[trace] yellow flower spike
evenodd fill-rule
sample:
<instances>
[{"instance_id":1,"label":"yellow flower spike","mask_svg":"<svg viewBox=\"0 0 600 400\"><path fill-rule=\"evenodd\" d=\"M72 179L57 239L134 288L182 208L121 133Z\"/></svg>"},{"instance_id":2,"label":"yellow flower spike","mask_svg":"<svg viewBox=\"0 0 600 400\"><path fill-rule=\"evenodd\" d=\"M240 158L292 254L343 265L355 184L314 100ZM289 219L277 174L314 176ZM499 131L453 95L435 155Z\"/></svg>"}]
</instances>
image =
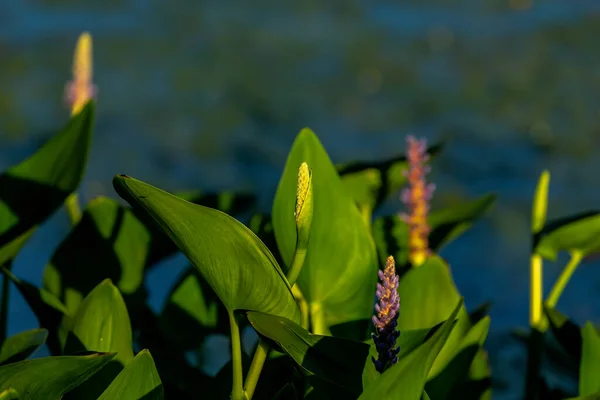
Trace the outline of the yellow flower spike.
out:
<instances>
[{"instance_id":1,"label":"yellow flower spike","mask_svg":"<svg viewBox=\"0 0 600 400\"><path fill-rule=\"evenodd\" d=\"M297 236L295 250L291 264L287 274L287 278L291 286L293 286L302 268L307 251L313 215L313 203L312 174L306 162L303 162L299 168L297 186L295 209L294 213L295 215Z\"/></svg>"},{"instance_id":2,"label":"yellow flower spike","mask_svg":"<svg viewBox=\"0 0 600 400\"><path fill-rule=\"evenodd\" d=\"M88 32L84 32L78 39L75 50L73 64L73 80L67 84L67 101L71 109L71 115L75 115L79 113L87 102L95 95L95 87L92 82L93 77L92 40L91 36Z\"/></svg>"}]
</instances>

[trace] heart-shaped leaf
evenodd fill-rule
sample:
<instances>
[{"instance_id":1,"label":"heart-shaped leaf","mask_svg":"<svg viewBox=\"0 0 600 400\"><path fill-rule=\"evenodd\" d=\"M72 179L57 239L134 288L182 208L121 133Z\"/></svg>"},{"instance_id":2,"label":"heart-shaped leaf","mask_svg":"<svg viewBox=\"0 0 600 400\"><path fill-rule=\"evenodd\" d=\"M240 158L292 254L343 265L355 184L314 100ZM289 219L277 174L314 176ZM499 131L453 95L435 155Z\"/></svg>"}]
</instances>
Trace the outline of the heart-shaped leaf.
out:
<instances>
[{"instance_id":1,"label":"heart-shaped leaf","mask_svg":"<svg viewBox=\"0 0 600 400\"><path fill-rule=\"evenodd\" d=\"M44 344L48 336L48 331L45 329L35 329L23 332L22 332L7 338L5 342L0 347L0 365L12 363L24 360L36 351L40 346Z\"/></svg>"},{"instance_id":2,"label":"heart-shaped leaf","mask_svg":"<svg viewBox=\"0 0 600 400\"><path fill-rule=\"evenodd\" d=\"M297 324L287 319L258 312L247 312L246 315L249 321L259 334L276 343L281 350L293 358L306 375L314 375L322 380L348 390L358 395L362 390L362 372L369 353L369 345L364 343L336 337L316 335L311 334Z\"/></svg>"},{"instance_id":3,"label":"heart-shaped leaf","mask_svg":"<svg viewBox=\"0 0 600 400\"><path fill-rule=\"evenodd\" d=\"M401 306L398 321L398 327L399 331L431 327L445 320L452 311L452 307L459 301L460 295L453 281L449 267L443 259L435 255L430 257L424 264L417 268L410 269L400 281L398 292L401 298ZM432 367L430 377L436 376L454 355L463 337L471 327L469 316L464 306L458 314L458 321L456 326Z\"/></svg>"},{"instance_id":4,"label":"heart-shaped leaf","mask_svg":"<svg viewBox=\"0 0 600 400\"><path fill-rule=\"evenodd\" d=\"M69 321L70 317L66 308L54 295L47 291L36 287L30 283L18 278L5 268L0 268L0 271L13 282L39 321L40 326L48 330L48 337L46 342L51 354L56 355L61 354L66 338L67 332L62 321Z\"/></svg>"},{"instance_id":5,"label":"heart-shaped leaf","mask_svg":"<svg viewBox=\"0 0 600 400\"><path fill-rule=\"evenodd\" d=\"M468 333L464 336L455 352L454 356L448 363L441 372L432 379L428 381L425 387L428 394L435 399L452 399L457 398L454 392L460 384L463 384L469 376L469 370L478 352L482 347L489 330L490 321L490 317L485 317L470 329Z\"/></svg>"},{"instance_id":6,"label":"heart-shaped leaf","mask_svg":"<svg viewBox=\"0 0 600 400\"><path fill-rule=\"evenodd\" d=\"M534 251L546 259L555 261L559 251L579 252L583 256L600 251L600 212L596 211L589 211L587 212L564 218L559 219L549 223L538 233L534 237Z\"/></svg>"},{"instance_id":7,"label":"heart-shaped leaf","mask_svg":"<svg viewBox=\"0 0 600 400\"><path fill-rule=\"evenodd\" d=\"M27 394L26 399L33 399L56 400L61 399L63 395L79 385L95 374L115 356L111 353L80 356L69 356L47 357L32 360L28 360L10 364L0 367L0 391L10 388L14 389L19 393Z\"/></svg>"},{"instance_id":8,"label":"heart-shaped leaf","mask_svg":"<svg viewBox=\"0 0 600 400\"><path fill-rule=\"evenodd\" d=\"M571 321L564 315L555 309L545 306L544 310L548 318L550 329L556 339L561 346L576 362L579 366L582 352L582 337L580 328L576 324Z\"/></svg>"},{"instance_id":9,"label":"heart-shaped leaf","mask_svg":"<svg viewBox=\"0 0 600 400\"><path fill-rule=\"evenodd\" d=\"M431 229L429 236L429 245L432 250L438 252L444 247L463 233L480 217L491 207L495 200L496 196L492 194L488 194L478 199L468 202L463 202L457 205L434 211L429 214L428 223ZM389 255L394 255L397 265L404 265L408 263L408 225L398 215L379 217L374 221L372 229L380 258L385 259Z\"/></svg>"},{"instance_id":10,"label":"heart-shaped leaf","mask_svg":"<svg viewBox=\"0 0 600 400\"><path fill-rule=\"evenodd\" d=\"M600 392L600 335L591 322L587 322L581 331L582 333L582 351L579 381L579 396L585 396Z\"/></svg>"},{"instance_id":11,"label":"heart-shaped leaf","mask_svg":"<svg viewBox=\"0 0 600 400\"><path fill-rule=\"evenodd\" d=\"M46 143L35 153L19 164L9 169L0 176L0 265L4 265L14 258L36 227L49 217L79 185L85 170L92 132L94 109L92 101L78 115L72 118L64 129Z\"/></svg>"},{"instance_id":12,"label":"heart-shaped leaf","mask_svg":"<svg viewBox=\"0 0 600 400\"><path fill-rule=\"evenodd\" d=\"M229 334L229 320L226 310L210 286L193 268L189 268L175 285L169 296L160 316L160 322L166 334L172 339L175 344L183 349L197 349L207 334L218 333Z\"/></svg>"},{"instance_id":13,"label":"heart-shaped leaf","mask_svg":"<svg viewBox=\"0 0 600 400\"><path fill-rule=\"evenodd\" d=\"M111 400L115 399L124 400L162 400L164 396L163 391L162 383L155 366L153 358L148 350L143 350L137 354L131 363L122 371L102 394L97 400Z\"/></svg>"},{"instance_id":14,"label":"heart-shaped leaf","mask_svg":"<svg viewBox=\"0 0 600 400\"><path fill-rule=\"evenodd\" d=\"M347 333L348 337L364 339L372 311L378 267L374 242L353 198L349 195L335 168L315 134L308 129L303 129L297 137L292 147L274 199L272 215L276 240L284 262L289 268L296 244L296 230L294 214L298 168L304 161L311 167L314 198L313 219L307 253L297 283L310 307L314 333L325 334L332 325L364 321L354 333Z\"/></svg>"},{"instance_id":15,"label":"heart-shaped leaf","mask_svg":"<svg viewBox=\"0 0 600 400\"><path fill-rule=\"evenodd\" d=\"M143 281L144 267L151 243L149 231L133 214L130 210L119 205L116 201L103 197L99 197L90 201L80 221L56 250L44 272L43 287L64 302L70 314L75 314L83 298L102 281L107 278L113 280L124 294L131 294L139 290Z\"/></svg>"},{"instance_id":16,"label":"heart-shaped leaf","mask_svg":"<svg viewBox=\"0 0 600 400\"><path fill-rule=\"evenodd\" d=\"M405 184L406 180L404 173L408 168L406 155L403 154L386 160L377 162L354 162L335 166L342 180L348 191L359 206L359 208L365 210L370 215L371 212L377 210L389 196L395 193ZM443 145L440 144L428 147L427 152L433 158L441 149Z\"/></svg>"},{"instance_id":17,"label":"heart-shaped leaf","mask_svg":"<svg viewBox=\"0 0 600 400\"><path fill-rule=\"evenodd\" d=\"M377 381L368 386L359 398L359 400L374 400L398 398L407 399L418 399L422 396L427 377L434 362L449 336L455 324L455 320L460 310L464 308L462 297L449 317L437 331L423 344L406 356L398 359L397 363L383 373Z\"/></svg>"},{"instance_id":18,"label":"heart-shaped leaf","mask_svg":"<svg viewBox=\"0 0 600 400\"><path fill-rule=\"evenodd\" d=\"M300 312L285 276L267 247L247 228L237 220L217 210L193 204L143 182L120 174L113 179L113 184L117 192L134 207L147 213L175 243L198 270L200 274L210 285L228 310L252 310L265 312L289 318L295 321L300 321Z\"/></svg>"}]
</instances>

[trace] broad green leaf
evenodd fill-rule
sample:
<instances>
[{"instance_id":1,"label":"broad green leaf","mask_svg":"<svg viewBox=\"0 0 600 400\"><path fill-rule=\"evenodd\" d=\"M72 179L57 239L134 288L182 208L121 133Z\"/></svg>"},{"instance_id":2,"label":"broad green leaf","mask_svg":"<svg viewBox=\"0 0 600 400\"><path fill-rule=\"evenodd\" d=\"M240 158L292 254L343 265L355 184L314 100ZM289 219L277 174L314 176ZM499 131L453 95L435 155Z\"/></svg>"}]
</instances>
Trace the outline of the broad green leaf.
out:
<instances>
[{"instance_id":1,"label":"broad green leaf","mask_svg":"<svg viewBox=\"0 0 600 400\"><path fill-rule=\"evenodd\" d=\"M405 330L425 328L431 327L445 320L452 311L453 307L460 299L460 295L453 281L449 267L441 257L434 255L429 258L421 267L410 269L400 281L398 291L401 297L401 306L398 321L398 328L401 332ZM433 364L430 377L437 375L452 357L458 347L461 340L471 327L469 316L464 306L458 314L458 322L446 344Z\"/></svg>"},{"instance_id":2,"label":"broad green leaf","mask_svg":"<svg viewBox=\"0 0 600 400\"><path fill-rule=\"evenodd\" d=\"M160 322L165 332L177 346L183 349L197 349L208 334L217 333L229 334L229 320L226 310L212 289L204 279L199 276L195 269L189 268L174 286L168 297L165 305L160 316Z\"/></svg>"},{"instance_id":3,"label":"broad green leaf","mask_svg":"<svg viewBox=\"0 0 600 400\"><path fill-rule=\"evenodd\" d=\"M427 382L426 389L429 395L434 399L449 399L459 398L452 392L468 378L470 368L478 352L482 347L488 333L490 322L490 316L483 319L471 328L461 341L452 358L440 373Z\"/></svg>"},{"instance_id":4,"label":"broad green leaf","mask_svg":"<svg viewBox=\"0 0 600 400\"><path fill-rule=\"evenodd\" d=\"M134 357L132 346L132 333L129 316L125 303L119 290L110 280L106 279L93 289L83 301L74 318L71 331L73 340L77 340L83 349L75 347L75 351L116 352L115 360L127 365ZM66 346L69 348L69 338Z\"/></svg>"},{"instance_id":5,"label":"broad green leaf","mask_svg":"<svg viewBox=\"0 0 600 400\"><path fill-rule=\"evenodd\" d=\"M148 350L143 350L137 354L131 363L122 371L102 394L97 400L111 400L115 399L124 400L163 400L163 390L162 383L155 366L153 358ZM201 391L202 387L197 389Z\"/></svg>"},{"instance_id":6,"label":"broad green leaf","mask_svg":"<svg viewBox=\"0 0 600 400\"><path fill-rule=\"evenodd\" d=\"M555 338L562 347L577 363L578 366L580 363L582 351L582 337L580 328L566 317L555 309L546 307L543 309L548 317L550 329Z\"/></svg>"},{"instance_id":7,"label":"broad green leaf","mask_svg":"<svg viewBox=\"0 0 600 400\"><path fill-rule=\"evenodd\" d=\"M43 287L64 302L70 314L75 314L83 298L102 281L107 278L112 280L124 294L132 294L140 289L143 279L144 268L151 244L149 231L129 210L121 206L114 200L103 197L99 197L90 201L80 221L56 250L44 272Z\"/></svg>"},{"instance_id":8,"label":"broad green leaf","mask_svg":"<svg viewBox=\"0 0 600 400\"><path fill-rule=\"evenodd\" d=\"M366 209L369 214L379 208L389 196L395 193L405 184L406 180L404 173L408 169L407 156L404 154L382 161L368 162L353 162L336 166L338 172L342 180L348 191L361 209ZM427 151L431 157L435 156L441 149L443 145L439 144L438 145L430 146Z\"/></svg>"},{"instance_id":9,"label":"broad green leaf","mask_svg":"<svg viewBox=\"0 0 600 400\"><path fill-rule=\"evenodd\" d=\"M268 249L252 232L237 220L217 210L193 204L143 182L120 174L112 180L117 193L135 207L147 213L175 243L198 270L200 274L210 285L228 310L250 310L261 311L289 318L295 321L300 321L300 312L284 274Z\"/></svg>"},{"instance_id":10,"label":"broad green leaf","mask_svg":"<svg viewBox=\"0 0 600 400\"><path fill-rule=\"evenodd\" d=\"M579 252L584 256L595 252L600 251L600 212L595 211L591 211L556 220L547 224L539 233L534 236L534 251L538 253L546 259L554 261L560 251Z\"/></svg>"},{"instance_id":11,"label":"broad green leaf","mask_svg":"<svg viewBox=\"0 0 600 400\"><path fill-rule=\"evenodd\" d=\"M61 399L63 395L90 378L113 358L114 354L109 353L81 356L68 356L46 357L32 360L28 360L10 364L0 367L0 391L10 388L27 395L22 399L33 399L56 400Z\"/></svg>"},{"instance_id":12,"label":"broad green leaf","mask_svg":"<svg viewBox=\"0 0 600 400\"><path fill-rule=\"evenodd\" d=\"M400 398L405 399L418 399L422 396L427 377L434 362L449 336L455 324L455 320L460 310L464 308L462 297L448 318L438 330L423 344L406 356L399 359L397 363L383 373L379 379L374 383L368 386L359 398L359 400L369 400L392 399Z\"/></svg>"},{"instance_id":13,"label":"broad green leaf","mask_svg":"<svg viewBox=\"0 0 600 400\"><path fill-rule=\"evenodd\" d=\"M230 191L226 191L219 193L205 193L198 191L189 191L185 192L175 192L174 195L192 203L216 209L236 218L246 213L254 208L256 203L256 198L253 194L247 193L235 193ZM149 253L145 259L146 268L149 268L178 251L177 247L173 242L155 223L151 217L141 210L134 209L133 213L147 228L150 235L151 241L149 248Z\"/></svg>"},{"instance_id":14,"label":"broad green leaf","mask_svg":"<svg viewBox=\"0 0 600 400\"><path fill-rule=\"evenodd\" d=\"M550 178L550 173L545 169L540 176L535 192L532 210L532 232L535 234L542 230L546 221L547 212L548 194Z\"/></svg>"},{"instance_id":15,"label":"broad green leaf","mask_svg":"<svg viewBox=\"0 0 600 400\"><path fill-rule=\"evenodd\" d=\"M327 333L332 325L365 321L359 333L349 334L355 338L363 339L372 311L378 267L375 246L368 229L354 201L341 180L323 147L314 133L308 129L303 129L296 138L289 155L275 196L272 213L275 235L280 252L285 263L289 269L296 243L296 231L294 215L298 167L305 161L311 168L314 197L314 208L307 254L297 282L311 309L314 333Z\"/></svg>"},{"instance_id":16,"label":"broad green leaf","mask_svg":"<svg viewBox=\"0 0 600 400\"><path fill-rule=\"evenodd\" d=\"M297 324L287 319L258 312L247 312L246 315L250 323L258 333L276 343L281 350L292 357L306 375L313 375L326 382L346 389L358 395L362 390L362 372L369 353L369 345L361 342L329 336L312 335Z\"/></svg>"},{"instance_id":17,"label":"broad green leaf","mask_svg":"<svg viewBox=\"0 0 600 400\"><path fill-rule=\"evenodd\" d=\"M600 400L600 392L597 393L583 396L574 397L566 399L564 400Z\"/></svg>"},{"instance_id":18,"label":"broad green leaf","mask_svg":"<svg viewBox=\"0 0 600 400\"><path fill-rule=\"evenodd\" d=\"M12 388L7 389L0 392L0 400L17 400L20 398L18 392Z\"/></svg>"},{"instance_id":19,"label":"broad green leaf","mask_svg":"<svg viewBox=\"0 0 600 400\"><path fill-rule=\"evenodd\" d=\"M581 331L582 333L582 351L579 382L579 395L582 396L590 395L600 391L600 334L592 324L591 322L587 322Z\"/></svg>"},{"instance_id":20,"label":"broad green leaf","mask_svg":"<svg viewBox=\"0 0 600 400\"><path fill-rule=\"evenodd\" d=\"M46 342L51 354L56 355L61 354L66 338L67 332L65 328L71 318L65 306L54 295L47 291L36 287L30 283L18 278L5 268L1 268L0 270L13 282L39 321L40 326L48 330L48 337Z\"/></svg>"},{"instance_id":21,"label":"broad green leaf","mask_svg":"<svg viewBox=\"0 0 600 400\"><path fill-rule=\"evenodd\" d=\"M428 218L428 223L431 229L429 236L429 246L433 251L438 252L468 229L471 225L489 209L497 197L491 193L474 200L431 212ZM382 261L389 255L394 255L397 265L401 266L408 263L408 225L398 215L379 217L374 221L372 229L379 254Z\"/></svg>"},{"instance_id":22,"label":"broad green leaf","mask_svg":"<svg viewBox=\"0 0 600 400\"><path fill-rule=\"evenodd\" d=\"M22 332L7 338L5 342L0 347L0 365L7 364L24 360L36 351L40 346L44 344L48 336L48 331L45 329L35 329L23 332Z\"/></svg>"},{"instance_id":23,"label":"broad green leaf","mask_svg":"<svg viewBox=\"0 0 600 400\"><path fill-rule=\"evenodd\" d=\"M62 131L48 141L35 153L19 164L10 168L0 176L0 265L4 265L14 258L36 227L48 218L79 185L85 170L92 133L94 110L92 101L77 116L73 117Z\"/></svg>"}]
</instances>

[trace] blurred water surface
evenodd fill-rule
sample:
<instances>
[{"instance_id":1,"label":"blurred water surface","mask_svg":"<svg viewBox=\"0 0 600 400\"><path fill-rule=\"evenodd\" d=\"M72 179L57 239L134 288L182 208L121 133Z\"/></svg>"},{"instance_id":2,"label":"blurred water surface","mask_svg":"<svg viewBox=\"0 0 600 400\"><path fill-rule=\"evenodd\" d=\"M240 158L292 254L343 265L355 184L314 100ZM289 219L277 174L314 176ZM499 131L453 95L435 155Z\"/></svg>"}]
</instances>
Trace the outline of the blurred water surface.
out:
<instances>
[{"instance_id":1,"label":"blurred water surface","mask_svg":"<svg viewBox=\"0 0 600 400\"><path fill-rule=\"evenodd\" d=\"M508 335L510 328L527 325L529 225L530 201L538 175L544 167L552 172L550 217L598 207L600 198L598 146L600 142L600 58L596 38L600 36L600 2L594 0L414 1L399 2L307 1L287 4L271 0L239 1L56 1L0 1L0 167L4 168L25 158L67 120L68 112L62 100L64 86L70 75L72 51L78 35L86 29L94 36L95 78L99 91L96 129L89 169L81 191L85 201L100 194L115 197L110 181L114 174L125 173L166 189L257 190L264 210L269 208L289 147L300 128L308 126L315 130L335 162L378 159L403 152L406 133L449 143L435 162L431 177L438 185L434 206L495 191L500 199L488 217L443 251L469 308L492 299L492 326L488 343L493 371L501 382L493 398L516 399L522 386L523 352ZM70 227L61 211L39 230L15 263L16 274L40 285L43 267ZM582 265L565 292L559 307L578 321L600 318L600 266L590 260ZM185 262L177 258L150 275L153 304L156 309ZM37 321L14 290L10 316L10 334L35 326ZM565 261L547 265L545 280L550 286ZM396 198L384 207L387 214L402 209Z\"/></svg>"}]
</instances>

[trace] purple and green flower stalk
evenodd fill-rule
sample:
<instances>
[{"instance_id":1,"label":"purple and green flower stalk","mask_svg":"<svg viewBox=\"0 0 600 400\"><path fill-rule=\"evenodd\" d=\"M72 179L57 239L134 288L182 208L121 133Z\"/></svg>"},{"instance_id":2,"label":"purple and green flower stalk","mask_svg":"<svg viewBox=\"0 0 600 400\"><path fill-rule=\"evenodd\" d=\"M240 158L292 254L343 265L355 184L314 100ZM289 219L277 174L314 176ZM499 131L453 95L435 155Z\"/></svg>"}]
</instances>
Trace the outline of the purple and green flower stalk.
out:
<instances>
[{"instance_id":1,"label":"purple and green flower stalk","mask_svg":"<svg viewBox=\"0 0 600 400\"><path fill-rule=\"evenodd\" d=\"M390 366L397 362L397 355L400 349L395 347L397 339L401 333L396 328L399 314L400 300L398 289L399 278L395 270L395 261L393 256L389 256L386 261L386 265L383 271L379 270L378 273L381 283L377 283L377 293L378 302L375 306L376 314L371 318L377 331L371 335L374 342L378 353L378 358L371 357L377 371L382 373Z\"/></svg>"},{"instance_id":2,"label":"purple and green flower stalk","mask_svg":"<svg viewBox=\"0 0 600 400\"><path fill-rule=\"evenodd\" d=\"M429 172L431 168L425 164L430 159L427 150L427 143L425 139L417 139L412 136L408 136L407 141L408 147L407 151L408 169L405 174L408 180L408 188L404 189L401 196L401 199L408 209L408 213L403 213L399 216L408 224L409 230L409 260L413 267L421 265L431 253L429 248L428 237L430 230L427 220L429 209L429 202L435 189L435 184L426 184L426 176Z\"/></svg>"}]
</instances>

